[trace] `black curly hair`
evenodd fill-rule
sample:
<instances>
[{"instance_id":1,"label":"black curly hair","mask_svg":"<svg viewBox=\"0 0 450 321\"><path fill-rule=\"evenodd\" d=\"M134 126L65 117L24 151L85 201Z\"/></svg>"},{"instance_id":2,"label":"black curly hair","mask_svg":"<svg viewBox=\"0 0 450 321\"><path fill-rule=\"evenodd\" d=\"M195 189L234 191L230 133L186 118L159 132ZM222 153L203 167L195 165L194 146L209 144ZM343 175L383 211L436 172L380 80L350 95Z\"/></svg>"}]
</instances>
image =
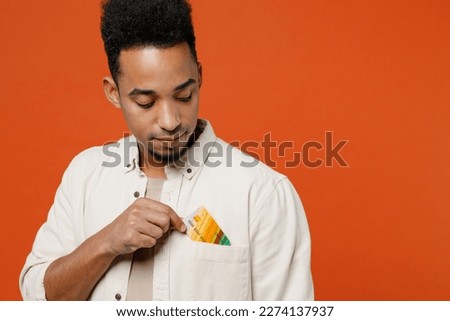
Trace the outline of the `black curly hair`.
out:
<instances>
[{"instance_id":1,"label":"black curly hair","mask_svg":"<svg viewBox=\"0 0 450 321\"><path fill-rule=\"evenodd\" d=\"M110 71L113 78L116 82L120 73L120 68L118 60L121 51L128 49L137 47L152 46L159 48L167 48L185 42L189 45L190 51L195 62L197 62L197 56L195 44L195 35L191 15L191 6L187 0L103 0L102 5L101 32Z\"/></svg>"}]
</instances>

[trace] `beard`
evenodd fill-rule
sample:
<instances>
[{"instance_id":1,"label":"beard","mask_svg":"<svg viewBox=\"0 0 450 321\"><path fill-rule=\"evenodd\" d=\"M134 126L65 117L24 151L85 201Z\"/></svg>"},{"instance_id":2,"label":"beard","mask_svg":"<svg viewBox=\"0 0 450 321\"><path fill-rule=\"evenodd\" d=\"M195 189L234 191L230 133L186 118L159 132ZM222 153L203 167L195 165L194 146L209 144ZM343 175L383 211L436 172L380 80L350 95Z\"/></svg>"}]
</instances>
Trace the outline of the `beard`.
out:
<instances>
[{"instance_id":1,"label":"beard","mask_svg":"<svg viewBox=\"0 0 450 321\"><path fill-rule=\"evenodd\" d=\"M186 144L182 144L171 149L166 153L162 154L153 150L151 142L148 146L147 150L150 157L155 161L159 163L167 165L168 164L173 164L177 162L185 155L187 151L192 145L196 139L195 131L189 137Z\"/></svg>"},{"instance_id":2,"label":"beard","mask_svg":"<svg viewBox=\"0 0 450 321\"><path fill-rule=\"evenodd\" d=\"M188 147L184 146L182 147L178 147L171 151L165 154L161 154L155 151L150 147L148 148L148 152L149 156L153 158L156 162L164 164L172 164L180 160L181 157L187 152L188 148Z\"/></svg>"}]
</instances>

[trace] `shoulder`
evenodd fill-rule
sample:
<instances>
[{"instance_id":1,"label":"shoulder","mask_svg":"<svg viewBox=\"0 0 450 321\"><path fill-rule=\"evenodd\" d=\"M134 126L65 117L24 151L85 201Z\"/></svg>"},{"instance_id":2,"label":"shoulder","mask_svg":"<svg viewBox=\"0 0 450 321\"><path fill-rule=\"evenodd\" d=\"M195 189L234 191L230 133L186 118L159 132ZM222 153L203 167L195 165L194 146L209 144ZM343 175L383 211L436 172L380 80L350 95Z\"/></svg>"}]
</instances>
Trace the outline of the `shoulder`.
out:
<instances>
[{"instance_id":1,"label":"shoulder","mask_svg":"<svg viewBox=\"0 0 450 321\"><path fill-rule=\"evenodd\" d=\"M283 174L278 172L252 156L245 153L239 149L227 143L221 139L217 138L215 146L204 165L208 166L215 165L215 162L220 162L220 166L217 166L226 174L233 178L238 178L241 183L248 181L254 184L260 184L270 189L270 187L274 188L282 181L288 178Z\"/></svg>"},{"instance_id":2,"label":"shoulder","mask_svg":"<svg viewBox=\"0 0 450 321\"><path fill-rule=\"evenodd\" d=\"M93 168L99 166L106 158L103 150L105 146L95 146L84 150L77 154L72 160L70 164L68 169L74 171L80 170L86 168Z\"/></svg>"},{"instance_id":3,"label":"shoulder","mask_svg":"<svg viewBox=\"0 0 450 321\"><path fill-rule=\"evenodd\" d=\"M249 155L218 138L216 141L215 147L210 154L205 165L209 174L224 190L227 195L235 195L237 199L242 198L247 199L252 221L262 213L262 209L266 209L269 213L275 211L281 214L286 212L285 207L287 206L294 209L300 210L300 202L298 194L293 185L286 175L278 172L262 162ZM220 166L213 167L214 162L220 162Z\"/></svg>"},{"instance_id":4,"label":"shoulder","mask_svg":"<svg viewBox=\"0 0 450 321\"><path fill-rule=\"evenodd\" d=\"M113 141L100 145L88 148L82 151L74 157L68 167L67 172L79 174L82 173L88 173L93 171L114 168L125 167L134 151L133 148L137 149L134 137L126 137L117 141Z\"/></svg>"}]
</instances>

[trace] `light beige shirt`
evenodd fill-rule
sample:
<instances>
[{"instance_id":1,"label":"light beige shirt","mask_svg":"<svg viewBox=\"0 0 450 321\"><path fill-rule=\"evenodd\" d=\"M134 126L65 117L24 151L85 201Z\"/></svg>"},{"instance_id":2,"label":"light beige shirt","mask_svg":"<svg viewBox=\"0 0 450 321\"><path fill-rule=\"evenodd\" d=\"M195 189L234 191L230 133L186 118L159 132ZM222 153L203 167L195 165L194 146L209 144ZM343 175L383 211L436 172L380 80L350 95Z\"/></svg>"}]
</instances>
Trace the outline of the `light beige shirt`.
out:
<instances>
[{"instance_id":1,"label":"light beige shirt","mask_svg":"<svg viewBox=\"0 0 450 321\"><path fill-rule=\"evenodd\" d=\"M161 194L161 202L170 206L181 216L186 216L201 206L206 207L230 240L232 246L225 246L192 241L187 235L172 230L167 238L154 246L153 300L313 300L313 288L310 267L310 236L306 217L299 197L291 183L284 175L278 173L216 137L210 124L200 119L198 126L204 131L188 151L185 164L167 165L165 171L167 178ZM20 287L24 300L45 300L44 275L49 264L58 258L71 252L89 237L111 222L131 204L136 198L145 194L147 179L138 166L138 151L135 138L131 135L115 144L88 149L74 158L64 175L49 213L47 221L38 232L31 252L20 275ZM125 300L127 293L132 254L118 257L91 293L90 300Z\"/></svg>"}]
</instances>

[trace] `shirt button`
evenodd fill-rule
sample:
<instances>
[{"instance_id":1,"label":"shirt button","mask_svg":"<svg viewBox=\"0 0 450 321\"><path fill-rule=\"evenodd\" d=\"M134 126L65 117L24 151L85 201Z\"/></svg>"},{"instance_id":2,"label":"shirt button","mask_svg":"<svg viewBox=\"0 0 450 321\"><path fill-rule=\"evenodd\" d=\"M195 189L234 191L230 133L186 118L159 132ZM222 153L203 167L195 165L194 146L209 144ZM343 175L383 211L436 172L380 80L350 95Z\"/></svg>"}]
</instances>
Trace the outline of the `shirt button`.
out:
<instances>
[{"instance_id":1,"label":"shirt button","mask_svg":"<svg viewBox=\"0 0 450 321\"><path fill-rule=\"evenodd\" d=\"M141 195L140 194L137 190L135 193L134 191L134 197L137 198Z\"/></svg>"},{"instance_id":2,"label":"shirt button","mask_svg":"<svg viewBox=\"0 0 450 321\"><path fill-rule=\"evenodd\" d=\"M131 164L127 164L126 166L127 168L131 167Z\"/></svg>"},{"instance_id":3,"label":"shirt button","mask_svg":"<svg viewBox=\"0 0 450 321\"><path fill-rule=\"evenodd\" d=\"M121 294L117 293L115 296L115 299L118 301L122 300L121 299Z\"/></svg>"},{"instance_id":4,"label":"shirt button","mask_svg":"<svg viewBox=\"0 0 450 321\"><path fill-rule=\"evenodd\" d=\"M191 173L192 171L191 167L190 169L189 167L187 170L187 173Z\"/></svg>"}]
</instances>

